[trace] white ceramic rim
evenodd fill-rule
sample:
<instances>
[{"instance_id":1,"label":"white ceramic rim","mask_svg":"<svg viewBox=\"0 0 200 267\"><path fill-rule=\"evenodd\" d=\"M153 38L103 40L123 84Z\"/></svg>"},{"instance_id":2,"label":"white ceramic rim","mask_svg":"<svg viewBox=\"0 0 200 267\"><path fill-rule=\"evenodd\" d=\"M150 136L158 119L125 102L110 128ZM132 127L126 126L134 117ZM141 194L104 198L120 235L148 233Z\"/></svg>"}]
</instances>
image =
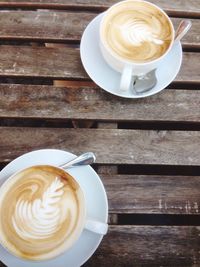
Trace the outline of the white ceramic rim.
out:
<instances>
[{"instance_id":1,"label":"white ceramic rim","mask_svg":"<svg viewBox=\"0 0 200 267\"><path fill-rule=\"evenodd\" d=\"M77 155L72 153L65 150L49 148L45 149L39 149L28 152L23 154L19 156L14 159L3 168L0 172L0 184L2 184L13 174L11 173L8 178L7 173L9 173L13 168L18 171L19 171L25 168L32 166L32 164L22 164L27 166L22 168L17 168L18 160L20 164L20 165L27 160L30 156L40 154L40 158L42 154L55 154L60 155L61 159L63 157L66 152L66 154L67 158L68 156L70 161L72 159ZM91 178L97 180L97 183L101 192L101 196L104 203L104 207L103 208L104 210L102 220L103 222L107 223L108 219L108 204L107 195L103 184L99 176L91 166L86 166L83 168L87 168L87 172L90 172L93 177ZM79 265L82 266L93 254L99 246L103 238L103 235L99 235L97 239L97 237L95 237L95 241L96 245L91 248L89 253L85 254L85 255L81 261L79 261ZM9 265L9 261L11 264L15 259L13 258L9 259L9 257L15 257L6 250L4 251L8 253L3 257L3 258L2 262L7 265ZM32 263L33 263L35 267L37 263L38 262L34 261L25 260L17 257L15 258L19 260L17 261L22 261L23 266L30 266L27 264ZM57 265L59 260L59 256L54 259L57 263L55 264ZM47 261L41 261L41 267L43 264ZM18 266L22 266L20 262L17 262ZM64 164L65 162L63 161L58 163L60 164ZM69 175L76 176L76 174L71 174L71 171ZM17 265L14 262L14 266L12 263L12 267ZM7 176L3 176L2 173L5 175ZM33 164L36 165L38 164Z\"/></svg>"},{"instance_id":2,"label":"white ceramic rim","mask_svg":"<svg viewBox=\"0 0 200 267\"><path fill-rule=\"evenodd\" d=\"M100 23L99 36L100 34L100 41L102 45L107 51L107 52L111 54L113 58L124 64L132 64L136 66L147 66L158 61L162 60L169 52L172 48L174 43L175 34L175 30L173 24L171 20L165 11L156 5L147 1L143 0L123 0L125 1L121 1L113 5L106 10L102 19ZM107 14L111 10L115 7L124 3L126 2L140 2L145 3L148 5L152 6L160 11L167 19L170 25L172 32L172 39L170 45L163 55L151 61L143 62L140 63L132 61L133 60L124 59L112 51L112 50L108 45L102 36L104 34L102 33L104 20Z\"/></svg>"},{"instance_id":3,"label":"white ceramic rim","mask_svg":"<svg viewBox=\"0 0 200 267\"><path fill-rule=\"evenodd\" d=\"M99 41L99 26L104 13L101 13L95 17L87 26L83 33L81 40L80 47L80 51L81 61L85 70L90 78L102 89L111 94L119 97L133 99L138 99L148 97L156 94L160 92L166 88L175 78L180 70L182 62L183 55L182 54L182 46L180 41L175 42L171 50L167 56L159 62L158 70L162 69L163 62L170 56L170 64L174 63L174 59L172 59L170 53L173 53L174 49L176 51L175 58L176 56L176 66L174 67L172 66L174 71L173 74L170 74L170 77L167 77L167 82L160 84L160 80L165 80L163 74L162 77L158 76L159 88L154 88L145 93L139 95L133 94L129 94L127 95L119 93L115 90L111 88L104 83L102 83L101 78L99 81L95 76L95 68L91 67L91 62L95 58L95 54L92 52L93 58L87 55L88 47L94 52L98 54L102 61L103 67L110 66L106 62L100 50ZM117 73L113 68L109 67L111 71L110 76L112 79L112 72L116 74ZM92 40L97 40L97 42L92 42ZM101 68L96 71L101 71ZM92 35L93 39L89 37ZM90 41L88 44L88 39Z\"/></svg>"},{"instance_id":4,"label":"white ceramic rim","mask_svg":"<svg viewBox=\"0 0 200 267\"><path fill-rule=\"evenodd\" d=\"M61 246L63 248L60 252L53 256L48 258L40 259L30 259L21 257L13 252L10 248L8 248L6 244L4 239L2 239L2 236L6 236L5 234L1 235L0 236L0 243L8 252L14 256L19 258L20 259L33 262L40 262L50 260L60 256L60 255L64 253L72 247L79 238L80 237L85 226L86 220L87 209L86 206L85 194L80 184L75 177L63 169L61 167L47 164L44 164L40 165L33 165L29 167L25 168L14 173L4 181L2 185L0 187L0 200L1 202L5 195L4 189L7 189L6 192L9 191L9 182L14 178L20 173L30 168L43 166L52 167L60 170L71 176L73 180L77 183L81 192L82 197L81 202L81 209L83 209L82 214L80 219L79 217L78 229L74 229L73 235L74 239L65 247L65 245ZM13 184L12 182L11 187ZM51 252L47 253L48 254ZM42 254L45 255L47 254Z\"/></svg>"}]
</instances>

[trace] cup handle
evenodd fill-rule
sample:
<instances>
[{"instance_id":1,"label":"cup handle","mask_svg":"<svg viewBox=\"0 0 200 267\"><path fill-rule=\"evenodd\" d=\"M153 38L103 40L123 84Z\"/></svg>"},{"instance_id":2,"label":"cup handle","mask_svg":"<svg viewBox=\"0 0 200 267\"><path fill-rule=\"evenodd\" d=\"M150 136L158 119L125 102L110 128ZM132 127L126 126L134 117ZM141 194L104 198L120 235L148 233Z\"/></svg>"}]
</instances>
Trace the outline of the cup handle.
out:
<instances>
[{"instance_id":1,"label":"cup handle","mask_svg":"<svg viewBox=\"0 0 200 267\"><path fill-rule=\"evenodd\" d=\"M120 83L120 91L128 91L129 89L132 78L132 66L130 65L125 65L125 66L122 73Z\"/></svg>"},{"instance_id":2,"label":"cup handle","mask_svg":"<svg viewBox=\"0 0 200 267\"><path fill-rule=\"evenodd\" d=\"M88 230L101 235L105 235L107 233L108 229L108 225L109 224L105 223L91 219L87 219L85 225L85 227L84 228Z\"/></svg>"}]
</instances>

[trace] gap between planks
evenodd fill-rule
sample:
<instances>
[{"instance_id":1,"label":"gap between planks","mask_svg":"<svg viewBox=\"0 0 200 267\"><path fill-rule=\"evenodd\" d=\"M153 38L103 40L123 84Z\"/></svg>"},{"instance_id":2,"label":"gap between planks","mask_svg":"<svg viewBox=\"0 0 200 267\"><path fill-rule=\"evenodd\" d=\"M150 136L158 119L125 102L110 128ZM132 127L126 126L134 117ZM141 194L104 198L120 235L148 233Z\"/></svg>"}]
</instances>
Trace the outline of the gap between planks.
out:
<instances>
[{"instance_id":1,"label":"gap between planks","mask_svg":"<svg viewBox=\"0 0 200 267\"><path fill-rule=\"evenodd\" d=\"M108 174L106 175L114 174L118 174L118 167L116 166L111 166L101 165L103 166L98 166L97 169L98 174ZM118 127L117 123L110 123L98 122L97 127L97 128L104 129L117 129ZM111 214L109 213L108 219L108 223L113 225L118 224L118 215L116 214Z\"/></svg>"},{"instance_id":2,"label":"gap between planks","mask_svg":"<svg viewBox=\"0 0 200 267\"><path fill-rule=\"evenodd\" d=\"M77 11L88 11L101 12L105 11L108 7L117 2L116 0L106 1L95 1L95 3L91 1L77 1L64 1L55 2L57 1L44 1L47 3L41 3L41 1L0 1L0 7L10 9L19 8L23 9L28 10L42 9L47 10L47 9L64 11L68 10ZM187 17L200 18L200 9L197 2L193 1L185 1L184 4L179 1L174 1L172 5L169 1L161 0L150 0L152 3L157 4L167 12L169 16L183 17Z\"/></svg>"}]
</instances>

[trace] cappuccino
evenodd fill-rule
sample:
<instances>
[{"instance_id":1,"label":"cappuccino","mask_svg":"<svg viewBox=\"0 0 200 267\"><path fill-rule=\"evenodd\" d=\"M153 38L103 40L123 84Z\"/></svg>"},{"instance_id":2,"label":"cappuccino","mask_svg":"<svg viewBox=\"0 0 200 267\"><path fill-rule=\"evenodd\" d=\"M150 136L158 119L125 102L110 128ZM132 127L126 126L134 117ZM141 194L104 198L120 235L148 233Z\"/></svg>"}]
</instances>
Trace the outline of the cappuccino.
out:
<instances>
[{"instance_id":1,"label":"cappuccino","mask_svg":"<svg viewBox=\"0 0 200 267\"><path fill-rule=\"evenodd\" d=\"M78 184L73 177L61 169L51 166L42 165L28 168L14 175L4 183L1 188L0 201L0 240L4 247L8 249L13 254L21 258L32 260L41 260L53 258L68 249L74 241L78 238L84 222L85 214L84 198L83 193Z\"/></svg>"},{"instance_id":2,"label":"cappuccino","mask_svg":"<svg viewBox=\"0 0 200 267\"><path fill-rule=\"evenodd\" d=\"M107 48L113 56L120 58L120 59L136 63L146 63L157 59L164 55L173 41L173 26L167 15L160 9L154 5L145 1L135 0L127 0L112 6L106 13L102 21L100 33L101 39L103 43L103 46Z\"/></svg>"}]
</instances>

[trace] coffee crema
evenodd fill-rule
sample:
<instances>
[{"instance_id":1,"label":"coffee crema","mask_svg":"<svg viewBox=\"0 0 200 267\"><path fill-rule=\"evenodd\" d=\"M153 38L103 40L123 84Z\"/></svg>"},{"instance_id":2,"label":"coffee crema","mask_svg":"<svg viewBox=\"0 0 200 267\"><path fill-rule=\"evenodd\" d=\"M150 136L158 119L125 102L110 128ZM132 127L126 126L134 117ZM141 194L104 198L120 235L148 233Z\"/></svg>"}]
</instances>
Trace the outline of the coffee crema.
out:
<instances>
[{"instance_id":1,"label":"coffee crema","mask_svg":"<svg viewBox=\"0 0 200 267\"><path fill-rule=\"evenodd\" d=\"M28 168L16 175L6 182L2 191L3 193L0 198L1 203L0 206L0 228L2 244L10 251L17 256L27 259L36 260L49 259L64 251L71 243L75 239L76 232L79 228L79 224L82 225L82 220L84 211L81 208L83 197L79 186L70 175L60 169L49 166L37 166Z\"/></svg>"},{"instance_id":2,"label":"coffee crema","mask_svg":"<svg viewBox=\"0 0 200 267\"><path fill-rule=\"evenodd\" d=\"M110 8L103 19L102 26L101 35L105 45L116 55L123 59L138 63L143 63L155 60L163 55L167 50L172 42L173 34L173 29L166 15L154 6L147 2L129 0L120 3Z\"/></svg>"}]
</instances>

